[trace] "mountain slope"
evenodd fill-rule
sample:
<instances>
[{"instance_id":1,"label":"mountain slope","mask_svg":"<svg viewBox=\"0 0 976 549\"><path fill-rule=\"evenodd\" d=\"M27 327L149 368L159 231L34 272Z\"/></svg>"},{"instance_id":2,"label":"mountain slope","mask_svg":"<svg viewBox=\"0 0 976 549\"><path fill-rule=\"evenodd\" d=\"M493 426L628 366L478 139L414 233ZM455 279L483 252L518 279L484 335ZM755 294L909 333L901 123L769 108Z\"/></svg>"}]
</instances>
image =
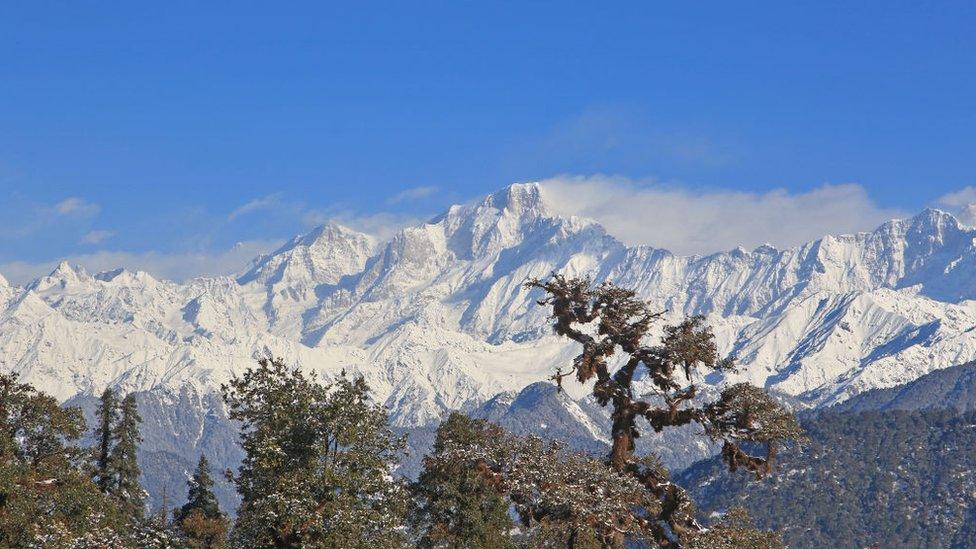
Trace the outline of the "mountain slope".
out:
<instances>
[{"instance_id":1,"label":"mountain slope","mask_svg":"<svg viewBox=\"0 0 976 549\"><path fill-rule=\"evenodd\" d=\"M951 409L960 412L976 412L976 362L931 372L904 386L867 391L835 406L825 409L832 412L853 412L869 410L910 410Z\"/></svg>"}]
</instances>

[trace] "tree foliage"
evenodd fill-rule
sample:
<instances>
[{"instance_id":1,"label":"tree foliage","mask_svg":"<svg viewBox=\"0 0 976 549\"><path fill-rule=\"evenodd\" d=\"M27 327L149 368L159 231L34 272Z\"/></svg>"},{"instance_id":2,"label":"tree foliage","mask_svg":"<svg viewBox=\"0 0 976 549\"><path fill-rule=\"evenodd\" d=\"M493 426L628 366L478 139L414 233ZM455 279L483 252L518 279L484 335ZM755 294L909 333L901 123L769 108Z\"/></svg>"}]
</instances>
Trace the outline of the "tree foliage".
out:
<instances>
[{"instance_id":1,"label":"tree foliage","mask_svg":"<svg viewBox=\"0 0 976 549\"><path fill-rule=\"evenodd\" d=\"M107 387L102 393L96 413L97 424L94 434L96 444L93 449L94 455L95 482L103 493L109 493L113 487L113 475L110 470L110 457L113 441L113 432L118 420L118 400L113 388Z\"/></svg>"},{"instance_id":2,"label":"tree foliage","mask_svg":"<svg viewBox=\"0 0 976 549\"><path fill-rule=\"evenodd\" d=\"M776 549L785 547L781 532L758 530L754 528L748 512L743 507L733 507L727 511L719 522L708 529L692 533L687 536L686 546L690 549Z\"/></svg>"},{"instance_id":3,"label":"tree foliage","mask_svg":"<svg viewBox=\"0 0 976 549\"><path fill-rule=\"evenodd\" d=\"M138 412L135 395L130 393L122 400L118 421L113 433L113 445L109 460L109 472L112 477L110 491L134 517L142 518L145 510L145 493L139 482L141 472L137 460L138 445L142 440L139 433L139 426L142 420Z\"/></svg>"},{"instance_id":4,"label":"tree foliage","mask_svg":"<svg viewBox=\"0 0 976 549\"><path fill-rule=\"evenodd\" d=\"M504 434L500 428L485 421L472 419L460 413L452 413L438 428L431 453L424 458L424 468L413 488L416 508L412 514L412 526L418 530L419 547L510 547L514 544L509 534L514 525L508 513L509 503L505 494L499 487L485 481L481 474L468 466L466 460L457 459L457 454L469 448L481 447Z\"/></svg>"},{"instance_id":5,"label":"tree foliage","mask_svg":"<svg viewBox=\"0 0 976 549\"><path fill-rule=\"evenodd\" d=\"M660 505L658 499L632 476L615 471L596 458L568 451L559 443L538 438L514 435L494 425L478 422L484 436L447 445L442 451L433 453L427 460L427 470L458 471L464 467L483 487L481 491L469 489L470 495L503 494L508 500L519 519L520 535L510 541L534 546L579 547L617 545L626 535L633 541L643 539L648 510L657 510ZM650 459L643 464L661 474L667 474L654 460ZM456 471L456 478L469 478Z\"/></svg>"},{"instance_id":6,"label":"tree foliage","mask_svg":"<svg viewBox=\"0 0 976 549\"><path fill-rule=\"evenodd\" d=\"M243 500L231 538L236 546L265 547L390 547L402 544L407 495L404 483L393 477L393 470L405 443L388 429L386 409L370 400L368 385L361 379L352 380L343 375L329 385L286 365L279 359L264 359L223 388L231 418L242 422L241 443L246 455L235 482Z\"/></svg>"},{"instance_id":7,"label":"tree foliage","mask_svg":"<svg viewBox=\"0 0 976 549\"><path fill-rule=\"evenodd\" d=\"M182 535L185 546L191 549L220 549L228 547L228 531L229 523L225 516L209 517L202 511L194 508L180 519L178 526Z\"/></svg>"},{"instance_id":8,"label":"tree foliage","mask_svg":"<svg viewBox=\"0 0 976 549\"><path fill-rule=\"evenodd\" d=\"M110 548L116 539L119 548L127 542L128 519L111 499L102 494L82 467L86 452L75 444L86 426L79 408L62 408L54 398L39 392L29 385L18 382L16 374L0 374L0 547L94 547L96 542Z\"/></svg>"},{"instance_id":9,"label":"tree foliage","mask_svg":"<svg viewBox=\"0 0 976 549\"><path fill-rule=\"evenodd\" d=\"M209 464L205 456L201 455L197 466L191 478L188 482L188 501L174 513L177 526L184 536L186 544L194 549L213 549L226 547L228 527L227 517L221 512L216 496L213 491L214 482L210 474Z\"/></svg>"}]
</instances>

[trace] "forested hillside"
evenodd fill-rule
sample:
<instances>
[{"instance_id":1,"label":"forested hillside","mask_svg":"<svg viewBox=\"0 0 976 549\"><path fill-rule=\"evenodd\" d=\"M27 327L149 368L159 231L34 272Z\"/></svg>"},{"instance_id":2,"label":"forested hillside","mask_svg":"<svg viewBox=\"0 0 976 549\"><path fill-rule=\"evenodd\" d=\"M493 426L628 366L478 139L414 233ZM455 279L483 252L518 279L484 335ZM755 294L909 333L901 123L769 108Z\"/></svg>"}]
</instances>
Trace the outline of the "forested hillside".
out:
<instances>
[{"instance_id":1,"label":"forested hillside","mask_svg":"<svg viewBox=\"0 0 976 549\"><path fill-rule=\"evenodd\" d=\"M705 515L739 505L746 507L759 527L783 530L786 543L792 547L973 547L976 543L976 414L943 410L831 412L803 422L809 442L782 452L777 473L760 482L741 476L726 474L719 460L706 460L686 470L677 480L691 491Z\"/></svg>"}]
</instances>

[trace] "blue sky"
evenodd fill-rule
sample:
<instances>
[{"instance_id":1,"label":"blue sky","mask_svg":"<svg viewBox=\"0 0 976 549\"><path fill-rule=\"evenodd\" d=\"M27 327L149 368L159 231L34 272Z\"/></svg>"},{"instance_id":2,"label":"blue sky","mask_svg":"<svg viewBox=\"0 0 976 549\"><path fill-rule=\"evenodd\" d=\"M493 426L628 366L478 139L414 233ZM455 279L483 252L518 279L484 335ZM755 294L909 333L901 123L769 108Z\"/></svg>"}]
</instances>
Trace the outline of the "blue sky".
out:
<instances>
[{"instance_id":1,"label":"blue sky","mask_svg":"<svg viewBox=\"0 0 976 549\"><path fill-rule=\"evenodd\" d=\"M867 229L879 219L940 203L951 192L959 203L976 185L976 8L973 2L659 3L433 3L194 3L0 3L0 271L16 280L65 256L96 267L111 261L147 266L172 277L219 270L329 217L380 233L516 181L566 177L613 195L711 197L710 206L728 196L776 209L780 199L804 207L833 199L856 208L828 208L794 238L822 231ZM726 246L726 239L690 242L680 235L658 242L633 227L627 239L697 251ZM762 240L762 227L740 231L746 244Z\"/></svg>"}]
</instances>

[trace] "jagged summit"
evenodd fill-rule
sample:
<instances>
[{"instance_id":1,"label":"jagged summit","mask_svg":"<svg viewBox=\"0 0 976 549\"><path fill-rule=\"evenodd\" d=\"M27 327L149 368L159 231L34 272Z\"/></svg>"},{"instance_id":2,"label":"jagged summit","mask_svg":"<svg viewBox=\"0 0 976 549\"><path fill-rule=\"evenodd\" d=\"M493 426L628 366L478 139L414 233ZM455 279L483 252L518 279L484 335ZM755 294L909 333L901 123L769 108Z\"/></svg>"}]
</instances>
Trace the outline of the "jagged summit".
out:
<instances>
[{"instance_id":1,"label":"jagged summit","mask_svg":"<svg viewBox=\"0 0 976 549\"><path fill-rule=\"evenodd\" d=\"M54 288L64 288L86 283L95 279L81 266L73 266L63 259L49 274L30 283L27 287L30 290L41 292Z\"/></svg>"},{"instance_id":2,"label":"jagged summit","mask_svg":"<svg viewBox=\"0 0 976 549\"><path fill-rule=\"evenodd\" d=\"M73 266L66 260L62 260L48 276L48 277L52 278L75 279L87 277L88 273L82 266Z\"/></svg>"},{"instance_id":3,"label":"jagged summit","mask_svg":"<svg viewBox=\"0 0 976 549\"><path fill-rule=\"evenodd\" d=\"M132 271L123 267L111 270L99 272L92 277L100 282L111 283L117 285L127 285L152 284L158 281L148 272L141 270Z\"/></svg>"},{"instance_id":4,"label":"jagged summit","mask_svg":"<svg viewBox=\"0 0 976 549\"><path fill-rule=\"evenodd\" d=\"M545 205L539 183L535 182L528 183L516 183L486 197L483 201L483 205L511 212L518 215L532 214L543 217L550 216Z\"/></svg>"},{"instance_id":5,"label":"jagged summit","mask_svg":"<svg viewBox=\"0 0 976 549\"><path fill-rule=\"evenodd\" d=\"M303 235L297 236L270 254L257 258L252 267L237 279L240 284L258 282L263 284L287 282L322 284L335 284L344 276L357 272L363 268L366 260L372 254L375 243L370 236L352 230L335 223L326 223Z\"/></svg>"},{"instance_id":6,"label":"jagged summit","mask_svg":"<svg viewBox=\"0 0 976 549\"><path fill-rule=\"evenodd\" d=\"M303 235L296 236L291 242L283 246L283 249L290 249L298 246L315 247L326 247L337 242L341 242L349 240L363 240L372 242L372 238L366 234L358 232L334 222L327 222L315 228L311 231Z\"/></svg>"}]
</instances>

